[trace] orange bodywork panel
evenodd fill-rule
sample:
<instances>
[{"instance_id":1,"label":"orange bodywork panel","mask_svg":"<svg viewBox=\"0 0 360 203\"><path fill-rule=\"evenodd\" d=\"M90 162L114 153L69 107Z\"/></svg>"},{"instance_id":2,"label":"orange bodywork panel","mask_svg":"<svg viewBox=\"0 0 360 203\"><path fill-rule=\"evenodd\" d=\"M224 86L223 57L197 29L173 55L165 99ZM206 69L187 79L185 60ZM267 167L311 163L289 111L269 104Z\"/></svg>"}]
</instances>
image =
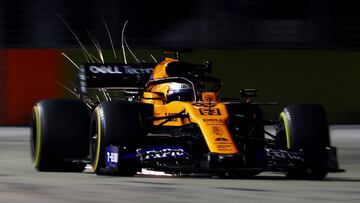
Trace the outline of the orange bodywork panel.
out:
<instances>
[{"instance_id":1,"label":"orange bodywork panel","mask_svg":"<svg viewBox=\"0 0 360 203\"><path fill-rule=\"evenodd\" d=\"M215 92L202 92L201 97L202 101L198 101L195 103L191 101L173 101L169 103L166 102L166 96L169 85L168 83L164 83L148 87L144 92L142 102L154 105L154 119L153 124L156 126L175 126L179 127L187 124L194 123L198 125L206 142L210 152L221 154L232 154L239 153L227 126L229 117L225 105L222 103L217 101L217 97ZM155 67L151 76L151 80L155 80L163 78L169 77L166 72L166 69L169 63L179 61L171 58L166 58ZM169 120L169 119L165 117L172 116L178 114L189 115L183 118L173 118Z\"/></svg>"},{"instance_id":2,"label":"orange bodywork panel","mask_svg":"<svg viewBox=\"0 0 360 203\"><path fill-rule=\"evenodd\" d=\"M206 142L210 152L221 154L232 154L239 153L232 138L232 136L227 127L228 115L225 105L223 103L219 103L199 102L195 104L192 102L187 102L176 101L163 105L154 105L154 117L163 117L178 114L182 112L189 115L188 118L175 118L169 121L164 123L166 119L156 120L154 121L154 125L173 126L182 126L186 124L193 123L198 124L201 130L203 136Z\"/></svg>"},{"instance_id":3,"label":"orange bodywork panel","mask_svg":"<svg viewBox=\"0 0 360 203\"><path fill-rule=\"evenodd\" d=\"M154 104L161 105L165 103L165 99L163 94L154 92L144 92L143 95L142 102L145 103L150 104Z\"/></svg>"},{"instance_id":4,"label":"orange bodywork panel","mask_svg":"<svg viewBox=\"0 0 360 203\"><path fill-rule=\"evenodd\" d=\"M179 61L171 58L165 58L163 61L156 65L153 71L151 76L151 80L155 80L168 77L167 73L166 72L167 65L172 62L177 61ZM165 83L164 84L160 84L151 86L145 91L148 91L154 93L162 94L166 100L167 91L169 87L169 84ZM149 103L151 102L147 102L145 103Z\"/></svg>"},{"instance_id":5,"label":"orange bodywork panel","mask_svg":"<svg viewBox=\"0 0 360 203\"><path fill-rule=\"evenodd\" d=\"M202 101L207 102L212 102L217 101L217 97L215 92L203 92L201 96L202 96Z\"/></svg>"},{"instance_id":6,"label":"orange bodywork panel","mask_svg":"<svg viewBox=\"0 0 360 203\"><path fill-rule=\"evenodd\" d=\"M162 78L168 77L167 73L166 72L166 68L169 63L176 61L178 61L178 60L170 58L165 58L163 61L156 65L152 73L151 78L154 80Z\"/></svg>"}]
</instances>

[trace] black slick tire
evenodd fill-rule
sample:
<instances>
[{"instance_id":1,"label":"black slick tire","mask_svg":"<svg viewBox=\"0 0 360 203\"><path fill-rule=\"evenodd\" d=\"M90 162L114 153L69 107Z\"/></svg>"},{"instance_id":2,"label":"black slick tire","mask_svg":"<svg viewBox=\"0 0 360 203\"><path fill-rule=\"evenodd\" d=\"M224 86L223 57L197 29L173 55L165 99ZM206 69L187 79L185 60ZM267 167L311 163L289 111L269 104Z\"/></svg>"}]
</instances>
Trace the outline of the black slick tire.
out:
<instances>
[{"instance_id":1,"label":"black slick tire","mask_svg":"<svg viewBox=\"0 0 360 203\"><path fill-rule=\"evenodd\" d=\"M141 108L143 104L137 104L124 101L112 101L108 102L103 102L97 106L93 113L92 117L90 139L90 151L91 163L94 171L99 175L134 176L140 169L139 159L119 160L119 167L114 171L106 170L105 155L105 148L111 145L119 147L119 155L124 154L135 153L138 148L144 144L145 138L145 134L143 124L146 123L141 120Z\"/></svg>"},{"instance_id":2,"label":"black slick tire","mask_svg":"<svg viewBox=\"0 0 360 203\"><path fill-rule=\"evenodd\" d=\"M79 172L84 170L85 163L80 160L85 160L88 154L88 136L90 127L90 118L85 104L77 100L41 100L33 107L33 114L31 124L31 155L34 167L39 171L64 171Z\"/></svg>"},{"instance_id":3,"label":"black slick tire","mask_svg":"<svg viewBox=\"0 0 360 203\"><path fill-rule=\"evenodd\" d=\"M279 146L284 149L302 154L304 158L304 162L288 169L286 172L287 178L304 179L322 179L326 176L328 171L327 166L327 153L326 148L330 146L329 130L325 112L323 108L319 105L313 104L301 104L299 105L293 105L285 107L281 113L279 118L279 122L277 131L277 135Z\"/></svg>"}]
</instances>

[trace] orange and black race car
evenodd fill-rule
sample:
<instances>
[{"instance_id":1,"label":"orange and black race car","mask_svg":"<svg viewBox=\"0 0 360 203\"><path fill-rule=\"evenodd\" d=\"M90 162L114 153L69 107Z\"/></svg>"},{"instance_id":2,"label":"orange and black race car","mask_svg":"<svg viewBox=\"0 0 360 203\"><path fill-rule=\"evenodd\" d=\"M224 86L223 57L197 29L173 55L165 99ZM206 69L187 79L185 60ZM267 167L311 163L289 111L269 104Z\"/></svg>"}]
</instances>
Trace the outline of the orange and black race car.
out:
<instances>
[{"instance_id":1,"label":"orange and black race car","mask_svg":"<svg viewBox=\"0 0 360 203\"><path fill-rule=\"evenodd\" d=\"M91 165L95 174L104 174L132 176L143 169L148 169L174 174L208 173L226 177L250 177L265 171L282 171L290 178L322 179L330 172L339 172L336 154L336 148L331 146L328 126L325 113L321 106L314 104L291 105L284 108L277 121L263 120L260 104L250 101L256 94L256 89L241 89L239 98L223 100L218 99L218 92L222 84L220 80L210 76L211 65L209 61L200 65L183 62L179 58L179 53L175 50L175 58L165 58L155 64L144 63L134 64L105 64L99 63L82 65L79 72L80 92L78 100L41 100L33 107L32 133L31 137L32 155L34 167L40 171L83 171L86 164ZM274 125L277 132L272 134L265 130L264 125Z\"/></svg>"}]
</instances>

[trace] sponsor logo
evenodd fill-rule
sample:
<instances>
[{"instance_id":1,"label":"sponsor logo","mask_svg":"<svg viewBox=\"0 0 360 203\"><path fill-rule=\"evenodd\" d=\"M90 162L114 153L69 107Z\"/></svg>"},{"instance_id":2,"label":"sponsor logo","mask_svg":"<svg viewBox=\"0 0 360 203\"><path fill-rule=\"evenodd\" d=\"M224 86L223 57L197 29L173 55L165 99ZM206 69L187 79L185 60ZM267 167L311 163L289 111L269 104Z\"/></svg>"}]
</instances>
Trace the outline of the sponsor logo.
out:
<instances>
[{"instance_id":1,"label":"sponsor logo","mask_svg":"<svg viewBox=\"0 0 360 203\"><path fill-rule=\"evenodd\" d=\"M215 125L216 126L212 126L212 132L216 135L220 136L223 135L224 132L221 126Z\"/></svg>"},{"instance_id":2,"label":"sponsor logo","mask_svg":"<svg viewBox=\"0 0 360 203\"><path fill-rule=\"evenodd\" d=\"M180 113L165 113L165 116L169 116L178 115Z\"/></svg>"},{"instance_id":3,"label":"sponsor logo","mask_svg":"<svg viewBox=\"0 0 360 203\"><path fill-rule=\"evenodd\" d=\"M123 66L124 70L125 73L128 74L151 74L153 69L151 68L134 68L130 66Z\"/></svg>"},{"instance_id":4,"label":"sponsor logo","mask_svg":"<svg viewBox=\"0 0 360 203\"><path fill-rule=\"evenodd\" d=\"M119 70L119 67L117 66L89 66L89 70L93 73L98 74L98 73L107 74L123 74L123 72Z\"/></svg>"},{"instance_id":5,"label":"sponsor logo","mask_svg":"<svg viewBox=\"0 0 360 203\"><path fill-rule=\"evenodd\" d=\"M147 150L146 155L144 159L153 159L164 158L177 157L182 156L184 155L184 151L181 149L161 149L163 150L155 151L157 150L148 151Z\"/></svg>"},{"instance_id":6,"label":"sponsor logo","mask_svg":"<svg viewBox=\"0 0 360 203\"><path fill-rule=\"evenodd\" d=\"M165 113L165 116L170 116L179 115L179 113ZM176 121L179 119L177 118L173 118L168 121Z\"/></svg>"},{"instance_id":7,"label":"sponsor logo","mask_svg":"<svg viewBox=\"0 0 360 203\"><path fill-rule=\"evenodd\" d=\"M229 144L224 144L222 145L217 145L217 148L220 149L230 148L232 146Z\"/></svg>"},{"instance_id":8,"label":"sponsor logo","mask_svg":"<svg viewBox=\"0 0 360 203\"><path fill-rule=\"evenodd\" d=\"M138 153L140 153L144 160L158 159L173 158L182 158L187 157L187 154L183 148L179 147L167 146L169 147L156 147L147 149L139 150Z\"/></svg>"},{"instance_id":9,"label":"sponsor logo","mask_svg":"<svg viewBox=\"0 0 360 203\"><path fill-rule=\"evenodd\" d=\"M116 146L109 146L105 148L105 162L106 168L117 168L118 164L119 156L119 148Z\"/></svg>"},{"instance_id":10,"label":"sponsor logo","mask_svg":"<svg viewBox=\"0 0 360 203\"><path fill-rule=\"evenodd\" d=\"M225 140L225 142L229 140L225 138L216 138L215 141L220 142L224 142Z\"/></svg>"},{"instance_id":11,"label":"sponsor logo","mask_svg":"<svg viewBox=\"0 0 360 203\"><path fill-rule=\"evenodd\" d=\"M111 65L107 65L99 66L91 65L90 64L89 69L92 73L99 74L125 74L132 75L149 74L151 73L153 69L151 68L134 68L130 66L121 66Z\"/></svg>"},{"instance_id":12,"label":"sponsor logo","mask_svg":"<svg viewBox=\"0 0 360 203\"><path fill-rule=\"evenodd\" d=\"M153 70L153 68L134 68L128 67L130 68L126 68L126 71L128 71L129 75L132 70L130 69L132 69L141 74L151 74Z\"/></svg>"},{"instance_id":13,"label":"sponsor logo","mask_svg":"<svg viewBox=\"0 0 360 203\"><path fill-rule=\"evenodd\" d=\"M125 71L125 73L130 74L140 74L140 72L139 71L135 69L130 66L123 66L123 67Z\"/></svg>"},{"instance_id":14,"label":"sponsor logo","mask_svg":"<svg viewBox=\"0 0 360 203\"><path fill-rule=\"evenodd\" d=\"M217 115L221 115L220 109L216 108L215 109L209 108L200 108L199 111L201 115L210 115L208 116Z\"/></svg>"},{"instance_id":15,"label":"sponsor logo","mask_svg":"<svg viewBox=\"0 0 360 203\"><path fill-rule=\"evenodd\" d=\"M222 122L222 119L218 119L215 118L211 119L203 119L204 122Z\"/></svg>"},{"instance_id":16,"label":"sponsor logo","mask_svg":"<svg viewBox=\"0 0 360 203\"><path fill-rule=\"evenodd\" d=\"M194 104L194 106L201 107L206 107L209 108L214 107L217 105L214 103L196 103L198 104Z\"/></svg>"},{"instance_id":17,"label":"sponsor logo","mask_svg":"<svg viewBox=\"0 0 360 203\"><path fill-rule=\"evenodd\" d=\"M118 153L114 152L107 152L107 162L114 163L118 163Z\"/></svg>"},{"instance_id":18,"label":"sponsor logo","mask_svg":"<svg viewBox=\"0 0 360 203\"><path fill-rule=\"evenodd\" d=\"M220 151L232 151L232 149L217 149Z\"/></svg>"}]
</instances>

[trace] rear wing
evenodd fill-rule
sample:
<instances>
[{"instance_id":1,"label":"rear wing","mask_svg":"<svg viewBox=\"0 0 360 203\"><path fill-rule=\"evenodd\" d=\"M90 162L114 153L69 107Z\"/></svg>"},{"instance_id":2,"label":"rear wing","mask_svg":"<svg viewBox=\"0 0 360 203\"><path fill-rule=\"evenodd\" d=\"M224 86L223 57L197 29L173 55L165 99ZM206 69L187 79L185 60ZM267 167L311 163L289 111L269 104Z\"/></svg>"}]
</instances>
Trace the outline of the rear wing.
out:
<instances>
[{"instance_id":1,"label":"rear wing","mask_svg":"<svg viewBox=\"0 0 360 203\"><path fill-rule=\"evenodd\" d=\"M131 64L109 63L104 64L98 63L88 63L80 66L79 76L80 78L80 90L82 95L87 95L87 89L95 88L102 89L142 89L149 80L151 74L156 64L152 64L148 63L144 64Z\"/></svg>"}]
</instances>

